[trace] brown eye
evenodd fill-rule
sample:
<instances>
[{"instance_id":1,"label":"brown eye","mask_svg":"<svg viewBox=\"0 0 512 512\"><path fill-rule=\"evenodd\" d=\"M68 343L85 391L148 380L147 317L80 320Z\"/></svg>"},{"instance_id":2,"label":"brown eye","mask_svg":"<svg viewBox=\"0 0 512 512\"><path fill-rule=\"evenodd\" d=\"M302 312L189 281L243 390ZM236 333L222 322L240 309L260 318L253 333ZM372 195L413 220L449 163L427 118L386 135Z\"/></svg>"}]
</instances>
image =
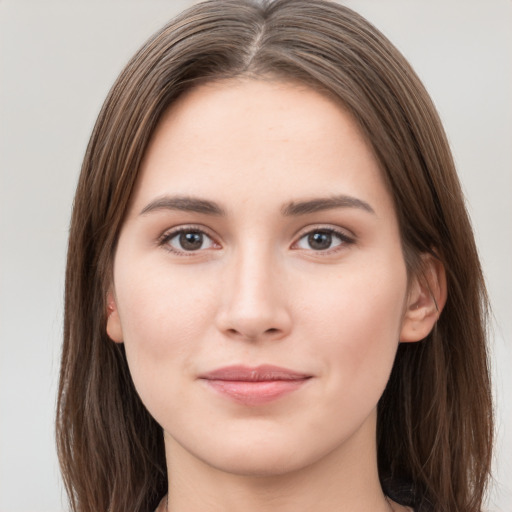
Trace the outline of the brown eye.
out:
<instances>
[{"instance_id":1,"label":"brown eye","mask_svg":"<svg viewBox=\"0 0 512 512\"><path fill-rule=\"evenodd\" d=\"M203 243L203 235L200 233L191 232L189 233L181 233L178 238L179 238L179 243L182 249L187 250L196 250L200 249Z\"/></svg>"},{"instance_id":2,"label":"brown eye","mask_svg":"<svg viewBox=\"0 0 512 512\"><path fill-rule=\"evenodd\" d=\"M343 234L331 229L317 229L303 235L298 241L296 245L297 248L301 249L317 251L327 251L336 247L353 243L353 239Z\"/></svg>"},{"instance_id":3,"label":"brown eye","mask_svg":"<svg viewBox=\"0 0 512 512\"><path fill-rule=\"evenodd\" d=\"M165 242L170 248L176 252L189 252L202 250L211 248L214 244L211 238L203 232L195 230L184 230L170 235Z\"/></svg>"},{"instance_id":4,"label":"brown eye","mask_svg":"<svg viewBox=\"0 0 512 512\"><path fill-rule=\"evenodd\" d=\"M331 233L323 232L316 232L308 235L307 240L309 247L315 250L325 250L330 248L332 243L332 237Z\"/></svg>"}]
</instances>

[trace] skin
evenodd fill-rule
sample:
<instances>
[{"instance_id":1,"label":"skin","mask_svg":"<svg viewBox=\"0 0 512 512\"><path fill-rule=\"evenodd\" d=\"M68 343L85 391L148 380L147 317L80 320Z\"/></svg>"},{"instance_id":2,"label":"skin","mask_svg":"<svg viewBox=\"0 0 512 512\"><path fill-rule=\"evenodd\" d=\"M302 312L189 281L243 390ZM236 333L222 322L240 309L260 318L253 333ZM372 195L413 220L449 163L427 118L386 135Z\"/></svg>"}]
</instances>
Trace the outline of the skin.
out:
<instances>
[{"instance_id":1,"label":"skin","mask_svg":"<svg viewBox=\"0 0 512 512\"><path fill-rule=\"evenodd\" d=\"M164 432L169 478L169 511L239 511L294 511L391 511L380 487L376 459L376 406L388 380L399 341L408 342L422 340L434 325L445 298L444 274L437 264L425 257L426 280L408 279L393 202L374 156L351 117L338 104L310 89L291 83L243 79L201 85L180 98L164 115L149 145L115 254L107 331L113 341L125 344L129 367L139 395ZM233 364L282 366L311 376L299 389L268 403L256 405L240 404L210 388L200 377L206 372ZM223 215L166 207L164 198L177 196L212 201L223 211ZM348 195L352 202L307 213L289 212L296 203ZM177 229L187 229L197 245L184 247ZM325 245L311 245L314 233ZM406 509L393 503L394 511Z\"/></svg>"}]
</instances>

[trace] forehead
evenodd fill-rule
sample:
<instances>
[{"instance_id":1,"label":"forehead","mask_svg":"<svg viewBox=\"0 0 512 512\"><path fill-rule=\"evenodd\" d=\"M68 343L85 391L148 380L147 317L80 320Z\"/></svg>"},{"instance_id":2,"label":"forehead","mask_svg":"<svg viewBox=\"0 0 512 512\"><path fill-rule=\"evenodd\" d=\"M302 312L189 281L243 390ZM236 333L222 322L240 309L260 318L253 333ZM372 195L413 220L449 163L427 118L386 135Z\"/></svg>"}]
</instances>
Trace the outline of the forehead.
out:
<instances>
[{"instance_id":1,"label":"forehead","mask_svg":"<svg viewBox=\"0 0 512 512\"><path fill-rule=\"evenodd\" d=\"M164 114L153 135L142 163L134 201L171 193L202 195L217 195L216 199L232 200L234 194L247 200L268 198L270 190L274 198L287 195L305 196L318 194L324 196L334 193L355 194L370 193L372 189L385 188L378 163L355 122L339 103L308 87L297 83L254 79L234 79L204 84L185 93Z\"/></svg>"},{"instance_id":2,"label":"forehead","mask_svg":"<svg viewBox=\"0 0 512 512\"><path fill-rule=\"evenodd\" d=\"M240 78L210 82L191 89L179 98L164 114L152 139L150 146L163 137L174 138L177 144L193 144L200 143L210 151L218 146L218 138L228 135L230 141L241 143L246 151L252 145L255 151L259 151L253 142L263 143L267 152L276 144L281 145L300 141L306 143L317 144L323 140L327 142L330 136L361 135L355 123L340 103L303 84L296 82L259 79Z\"/></svg>"}]
</instances>

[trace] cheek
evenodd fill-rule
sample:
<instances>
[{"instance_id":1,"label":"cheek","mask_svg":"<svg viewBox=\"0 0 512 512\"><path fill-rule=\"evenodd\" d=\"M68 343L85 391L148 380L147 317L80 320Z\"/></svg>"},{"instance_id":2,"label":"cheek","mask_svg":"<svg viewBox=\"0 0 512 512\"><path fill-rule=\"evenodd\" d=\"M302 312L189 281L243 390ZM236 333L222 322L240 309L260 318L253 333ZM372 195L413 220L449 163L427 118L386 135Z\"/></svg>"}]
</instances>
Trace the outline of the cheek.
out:
<instances>
[{"instance_id":1,"label":"cheek","mask_svg":"<svg viewBox=\"0 0 512 512\"><path fill-rule=\"evenodd\" d=\"M214 285L196 272L192 272L187 268L167 268L161 265L152 265L152 260L135 265L128 265L124 267L130 270L129 275L120 264L120 270L115 274L116 292L126 343L138 343L144 339L144 347L154 343L156 349L159 343L166 345L172 340L177 340L198 328L211 307Z\"/></svg>"},{"instance_id":2,"label":"cheek","mask_svg":"<svg viewBox=\"0 0 512 512\"><path fill-rule=\"evenodd\" d=\"M310 300L306 310L310 321L304 324L310 360L319 362L321 376L320 385L311 401L310 418L312 429L322 439L337 439L349 437L369 416L375 409L388 381L398 345L403 303L407 284L405 271L398 267L396 272L383 272L359 273L355 271L349 275L344 274L316 288L317 292Z\"/></svg>"},{"instance_id":3,"label":"cheek","mask_svg":"<svg viewBox=\"0 0 512 512\"><path fill-rule=\"evenodd\" d=\"M339 386L345 384L358 385L362 388L381 387L385 386L398 346L402 315L407 286L406 266L396 264L390 265L374 266L372 271L360 272L353 268L353 272L342 274L326 283L324 287L317 288L317 294L311 298L307 307L311 331L307 338L315 339L316 351L323 351L329 359L326 363L332 384Z\"/></svg>"},{"instance_id":4,"label":"cheek","mask_svg":"<svg viewBox=\"0 0 512 512\"><path fill-rule=\"evenodd\" d=\"M213 294L209 290L215 288L211 282L206 288L200 279L191 279L187 272L171 272L161 268L157 272L155 266L141 264L136 267L126 266L131 269L130 274L125 273L121 264L115 276L116 291L126 353L131 374L139 395L150 409L155 390L168 388L173 389L172 384L184 373L191 372L195 354L199 351L201 342L211 322L212 302Z\"/></svg>"}]
</instances>

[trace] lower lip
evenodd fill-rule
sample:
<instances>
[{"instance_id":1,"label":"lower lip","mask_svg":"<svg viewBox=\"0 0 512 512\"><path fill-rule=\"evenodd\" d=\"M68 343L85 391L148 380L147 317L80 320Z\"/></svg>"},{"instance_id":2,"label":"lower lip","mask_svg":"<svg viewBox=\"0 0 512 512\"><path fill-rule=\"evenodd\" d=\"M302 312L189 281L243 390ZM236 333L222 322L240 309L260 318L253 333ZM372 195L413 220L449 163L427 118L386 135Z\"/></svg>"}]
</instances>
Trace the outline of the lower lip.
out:
<instances>
[{"instance_id":1,"label":"lower lip","mask_svg":"<svg viewBox=\"0 0 512 512\"><path fill-rule=\"evenodd\" d=\"M210 380L209 379L205 382L216 391L228 397L236 402L246 405L256 405L268 403L278 399L301 388L309 379L285 380L261 381L242 381Z\"/></svg>"}]
</instances>

